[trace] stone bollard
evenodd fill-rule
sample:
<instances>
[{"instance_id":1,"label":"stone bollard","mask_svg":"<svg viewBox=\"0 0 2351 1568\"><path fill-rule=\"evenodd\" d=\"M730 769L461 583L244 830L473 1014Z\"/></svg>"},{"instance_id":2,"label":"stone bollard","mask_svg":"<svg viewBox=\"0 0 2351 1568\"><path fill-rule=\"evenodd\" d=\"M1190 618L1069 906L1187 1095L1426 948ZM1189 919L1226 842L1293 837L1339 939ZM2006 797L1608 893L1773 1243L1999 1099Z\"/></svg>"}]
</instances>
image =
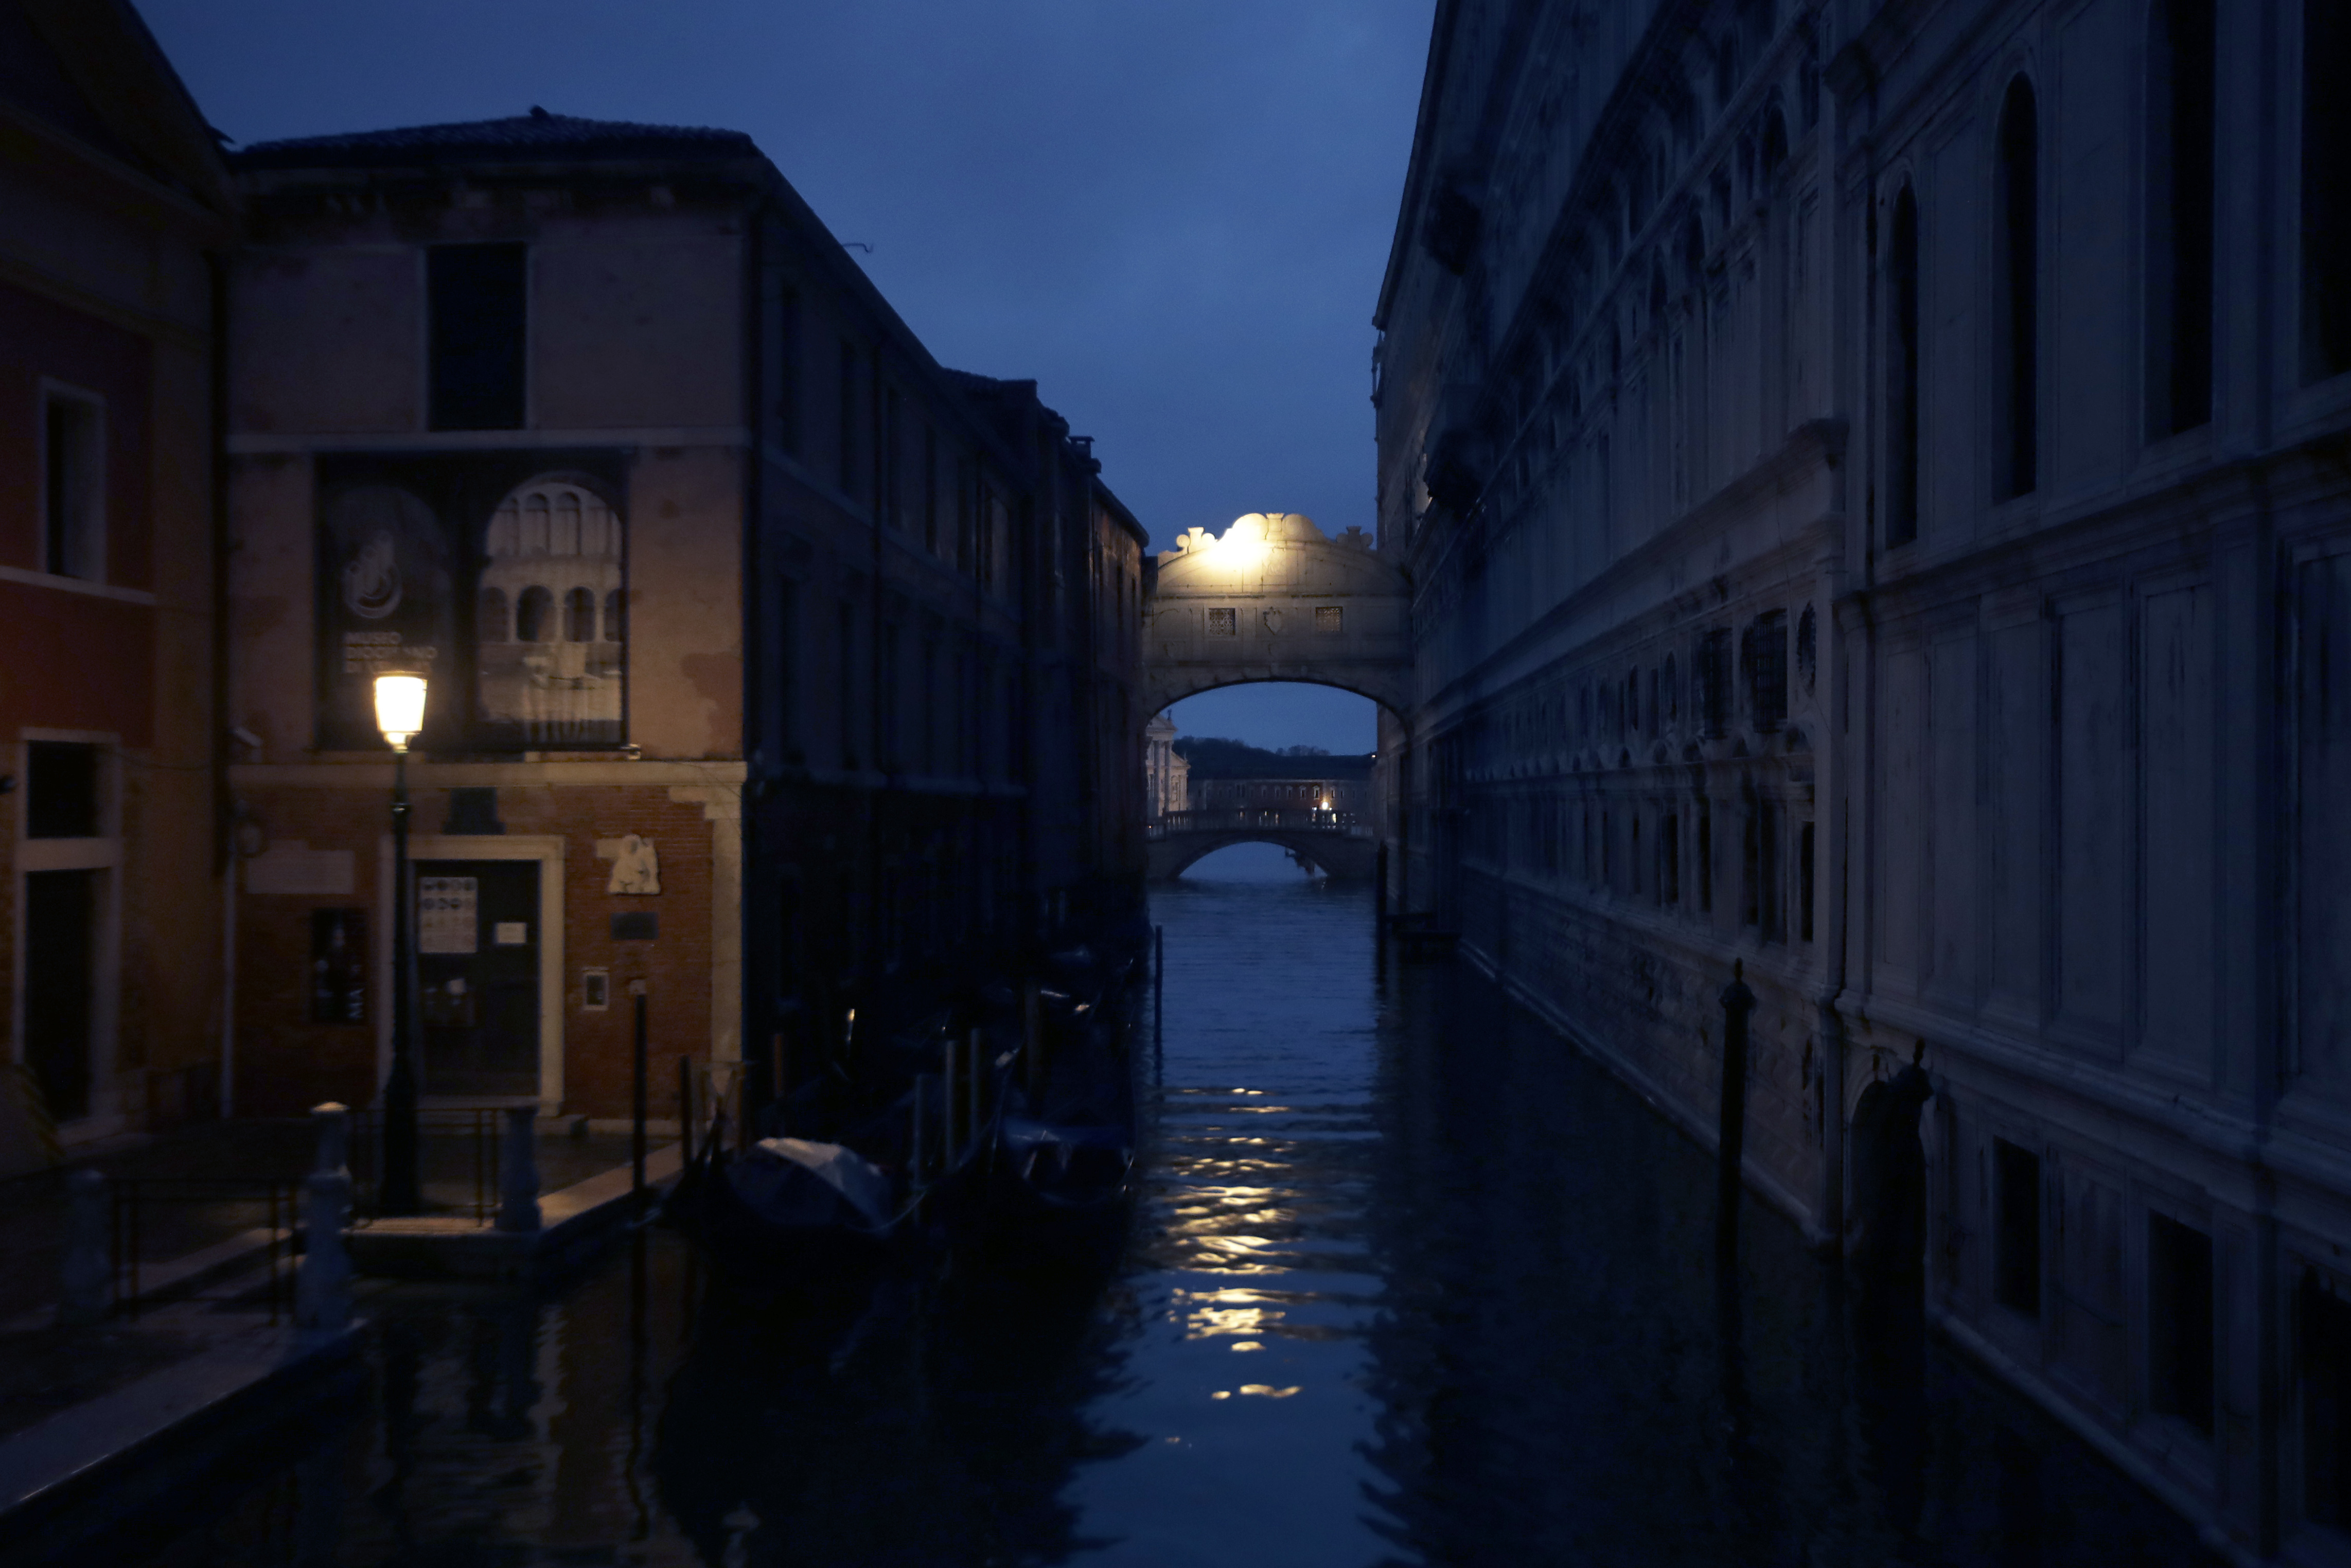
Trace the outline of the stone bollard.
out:
<instances>
[{"instance_id":1,"label":"stone bollard","mask_svg":"<svg viewBox=\"0 0 2351 1568\"><path fill-rule=\"evenodd\" d=\"M58 1323L68 1326L87 1324L104 1320L110 1309L114 1270L110 1250L110 1186L107 1178L97 1171L80 1168L68 1176L68 1244L62 1269L62 1292L58 1311Z\"/></svg>"},{"instance_id":2,"label":"stone bollard","mask_svg":"<svg viewBox=\"0 0 2351 1568\"><path fill-rule=\"evenodd\" d=\"M317 1137L317 1155L313 1171L321 1174L345 1172L348 1162L349 1108L341 1103L329 1102L314 1107L311 1113Z\"/></svg>"},{"instance_id":3,"label":"stone bollard","mask_svg":"<svg viewBox=\"0 0 2351 1568\"><path fill-rule=\"evenodd\" d=\"M503 1232L535 1233L542 1227L538 1198L540 1185L535 1161L535 1105L507 1108L500 1169L500 1203L496 1228Z\"/></svg>"},{"instance_id":4,"label":"stone bollard","mask_svg":"<svg viewBox=\"0 0 2351 1568\"><path fill-rule=\"evenodd\" d=\"M298 1278L296 1323L304 1333L331 1335L349 1329L352 1313L350 1285L352 1270L343 1232L351 1202L351 1182L347 1171L316 1171L306 1178L305 1246Z\"/></svg>"}]
</instances>

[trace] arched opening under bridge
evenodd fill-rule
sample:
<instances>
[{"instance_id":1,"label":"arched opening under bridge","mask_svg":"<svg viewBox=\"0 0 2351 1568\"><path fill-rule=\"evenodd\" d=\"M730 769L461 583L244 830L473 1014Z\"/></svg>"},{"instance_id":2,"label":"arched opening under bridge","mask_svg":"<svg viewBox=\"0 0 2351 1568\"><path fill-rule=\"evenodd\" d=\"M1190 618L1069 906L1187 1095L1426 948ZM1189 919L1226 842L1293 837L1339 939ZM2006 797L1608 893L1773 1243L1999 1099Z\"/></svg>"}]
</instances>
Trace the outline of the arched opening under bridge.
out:
<instances>
[{"instance_id":1,"label":"arched opening under bridge","mask_svg":"<svg viewBox=\"0 0 2351 1568\"><path fill-rule=\"evenodd\" d=\"M1223 686L1173 704L1152 721L1146 778L1151 813L1145 832L1150 878L1165 882L1195 872L1201 880L1280 880L1301 875L1347 882L1369 881L1378 862L1373 776L1379 727L1376 703L1325 684L1249 682Z\"/></svg>"}]
</instances>

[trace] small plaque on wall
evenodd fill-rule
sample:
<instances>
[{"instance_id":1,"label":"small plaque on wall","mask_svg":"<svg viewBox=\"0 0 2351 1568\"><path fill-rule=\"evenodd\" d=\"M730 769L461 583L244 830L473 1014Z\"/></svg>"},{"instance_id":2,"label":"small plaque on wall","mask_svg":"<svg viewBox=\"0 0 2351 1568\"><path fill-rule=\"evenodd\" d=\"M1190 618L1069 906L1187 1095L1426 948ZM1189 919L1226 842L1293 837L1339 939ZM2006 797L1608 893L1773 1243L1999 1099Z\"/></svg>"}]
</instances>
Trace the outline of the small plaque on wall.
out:
<instances>
[{"instance_id":1,"label":"small plaque on wall","mask_svg":"<svg viewBox=\"0 0 2351 1568\"><path fill-rule=\"evenodd\" d=\"M614 913L611 917L611 939L617 941L653 941L657 937L657 915L651 912Z\"/></svg>"},{"instance_id":2,"label":"small plaque on wall","mask_svg":"<svg viewBox=\"0 0 2351 1568\"><path fill-rule=\"evenodd\" d=\"M366 1022L366 932L364 910L357 908L321 908L311 911L311 940L308 1018L313 1024L357 1024Z\"/></svg>"}]
</instances>

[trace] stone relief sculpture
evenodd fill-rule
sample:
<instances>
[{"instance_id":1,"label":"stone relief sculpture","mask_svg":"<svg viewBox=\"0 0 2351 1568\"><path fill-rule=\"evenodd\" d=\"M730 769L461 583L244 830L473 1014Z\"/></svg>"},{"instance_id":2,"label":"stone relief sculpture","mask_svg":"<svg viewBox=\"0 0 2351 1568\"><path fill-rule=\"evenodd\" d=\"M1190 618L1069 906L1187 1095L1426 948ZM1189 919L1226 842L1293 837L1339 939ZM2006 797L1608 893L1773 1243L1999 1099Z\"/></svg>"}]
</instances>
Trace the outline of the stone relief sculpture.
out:
<instances>
[{"instance_id":1,"label":"stone relief sculpture","mask_svg":"<svg viewBox=\"0 0 2351 1568\"><path fill-rule=\"evenodd\" d=\"M616 894L656 895L661 893L657 848L652 841L632 832L616 841L608 841L612 849L613 868L607 884L607 893Z\"/></svg>"}]
</instances>

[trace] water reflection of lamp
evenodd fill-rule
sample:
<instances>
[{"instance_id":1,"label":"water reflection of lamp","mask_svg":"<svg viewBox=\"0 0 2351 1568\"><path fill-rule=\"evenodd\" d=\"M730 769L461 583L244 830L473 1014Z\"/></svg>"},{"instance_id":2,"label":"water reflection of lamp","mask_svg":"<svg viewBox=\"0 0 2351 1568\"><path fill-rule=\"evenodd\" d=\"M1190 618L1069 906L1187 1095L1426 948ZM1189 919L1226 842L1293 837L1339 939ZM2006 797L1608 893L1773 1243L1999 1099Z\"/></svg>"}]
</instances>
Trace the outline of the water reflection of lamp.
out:
<instances>
[{"instance_id":1,"label":"water reflection of lamp","mask_svg":"<svg viewBox=\"0 0 2351 1568\"><path fill-rule=\"evenodd\" d=\"M378 1207L387 1215L416 1214L422 1207L418 1166L417 1092L412 1039L413 899L409 884L408 840L409 801L405 779L405 761L411 740L421 731L427 693L426 678L410 672L379 673L373 686L378 727L396 758L392 804L393 855L392 1061L383 1097L384 1131Z\"/></svg>"}]
</instances>

